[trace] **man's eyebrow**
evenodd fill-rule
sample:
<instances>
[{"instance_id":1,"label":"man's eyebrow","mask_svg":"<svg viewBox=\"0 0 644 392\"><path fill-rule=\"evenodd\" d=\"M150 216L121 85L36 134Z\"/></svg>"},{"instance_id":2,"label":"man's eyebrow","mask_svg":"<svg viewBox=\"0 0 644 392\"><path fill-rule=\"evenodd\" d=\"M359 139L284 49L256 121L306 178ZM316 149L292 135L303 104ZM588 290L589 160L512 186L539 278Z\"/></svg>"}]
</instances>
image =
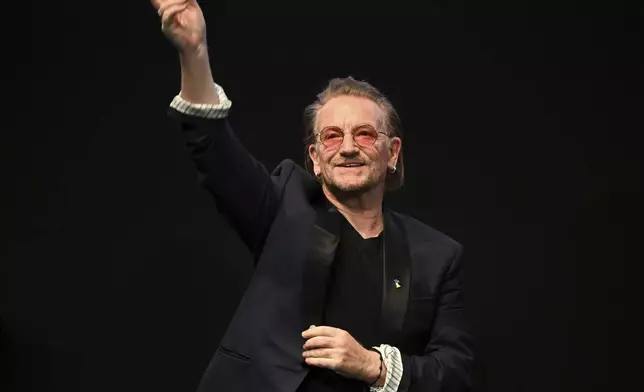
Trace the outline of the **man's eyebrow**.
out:
<instances>
[{"instance_id":1,"label":"man's eyebrow","mask_svg":"<svg viewBox=\"0 0 644 392\"><path fill-rule=\"evenodd\" d=\"M363 121L352 126L351 128L352 130L362 126L370 126L374 128L378 128L380 125L378 124L383 122L381 121L377 121L374 123L367 121ZM331 125L327 125L319 127L316 131L324 130L323 129L332 127L337 128L344 130L345 128L341 126L333 124L329 124Z\"/></svg>"}]
</instances>

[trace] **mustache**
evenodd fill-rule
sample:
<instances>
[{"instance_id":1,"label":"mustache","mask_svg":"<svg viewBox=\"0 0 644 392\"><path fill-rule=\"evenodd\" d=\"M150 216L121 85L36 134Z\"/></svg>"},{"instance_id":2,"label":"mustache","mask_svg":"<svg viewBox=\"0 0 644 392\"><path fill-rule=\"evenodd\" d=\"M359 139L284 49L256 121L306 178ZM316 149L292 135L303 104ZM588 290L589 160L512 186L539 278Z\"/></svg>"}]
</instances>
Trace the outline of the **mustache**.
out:
<instances>
[{"instance_id":1,"label":"mustache","mask_svg":"<svg viewBox=\"0 0 644 392\"><path fill-rule=\"evenodd\" d=\"M340 162L334 163L332 164L335 166L340 166L352 164L357 164L366 165L367 163L366 161L362 160L350 159L352 160L345 160Z\"/></svg>"}]
</instances>

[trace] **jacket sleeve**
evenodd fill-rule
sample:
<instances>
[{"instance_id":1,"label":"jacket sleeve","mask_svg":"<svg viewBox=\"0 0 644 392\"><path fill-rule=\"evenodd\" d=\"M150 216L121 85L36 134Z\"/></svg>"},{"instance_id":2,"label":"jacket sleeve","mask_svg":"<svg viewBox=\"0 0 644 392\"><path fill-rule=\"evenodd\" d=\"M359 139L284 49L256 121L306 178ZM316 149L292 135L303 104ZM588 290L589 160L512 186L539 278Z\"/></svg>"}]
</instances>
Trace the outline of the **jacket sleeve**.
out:
<instances>
[{"instance_id":1,"label":"jacket sleeve","mask_svg":"<svg viewBox=\"0 0 644 392\"><path fill-rule=\"evenodd\" d=\"M429 342L424 351L423 355L408 355L402 354L403 372L398 392L459 392L471 390L471 378L474 355L474 346L472 337L467 331L463 308L462 293L462 279L461 256L462 250L460 246L443 280L439 305Z\"/></svg>"},{"instance_id":2,"label":"jacket sleeve","mask_svg":"<svg viewBox=\"0 0 644 392\"><path fill-rule=\"evenodd\" d=\"M185 146L196 166L199 182L214 197L218 211L223 215L251 252L255 254L259 253L269 229L277 212L281 192L288 176L292 170L292 166L282 164L272 174L247 151L235 135L226 117L230 104L221 88L217 86L221 98L226 99L219 105L205 105L189 103L177 95L169 108L169 116L179 123L182 133Z\"/></svg>"}]
</instances>

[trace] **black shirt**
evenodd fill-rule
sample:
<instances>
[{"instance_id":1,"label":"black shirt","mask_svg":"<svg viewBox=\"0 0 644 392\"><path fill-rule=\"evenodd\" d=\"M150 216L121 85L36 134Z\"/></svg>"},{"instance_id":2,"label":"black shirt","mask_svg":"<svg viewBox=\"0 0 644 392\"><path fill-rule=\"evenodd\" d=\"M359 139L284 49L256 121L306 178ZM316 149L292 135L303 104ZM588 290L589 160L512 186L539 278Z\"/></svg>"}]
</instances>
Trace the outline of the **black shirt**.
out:
<instances>
[{"instance_id":1,"label":"black shirt","mask_svg":"<svg viewBox=\"0 0 644 392\"><path fill-rule=\"evenodd\" d=\"M381 344L379 327L382 295L383 247L382 232L378 237L365 239L343 218L343 227L336 255L331 270L324 308L323 325L339 328L348 332L360 343L367 348ZM361 381L347 379L329 370L313 367L299 388L297 392L320 392L365 391L368 385Z\"/></svg>"}]
</instances>

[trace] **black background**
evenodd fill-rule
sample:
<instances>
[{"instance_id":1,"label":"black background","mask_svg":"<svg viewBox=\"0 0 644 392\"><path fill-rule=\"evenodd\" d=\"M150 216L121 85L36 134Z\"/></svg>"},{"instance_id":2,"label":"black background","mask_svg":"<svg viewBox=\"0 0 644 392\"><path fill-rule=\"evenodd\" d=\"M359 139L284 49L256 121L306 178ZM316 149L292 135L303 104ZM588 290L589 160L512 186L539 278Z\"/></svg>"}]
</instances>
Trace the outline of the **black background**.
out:
<instances>
[{"instance_id":1,"label":"black background","mask_svg":"<svg viewBox=\"0 0 644 392\"><path fill-rule=\"evenodd\" d=\"M301 112L330 77L350 75L373 83L391 98L403 119L407 185L389 198L395 209L419 218L465 244L467 265L467 306L479 344L476 391L549 391L640 390L641 336L637 305L629 308L634 320L626 322L627 300L637 298L640 257L639 218L640 134L642 127L641 20L631 7L616 4L582 8L573 2L517 6L513 3L427 5L332 3L251 3L204 1L214 74L234 103L230 119L241 139L270 169L285 157L303 162ZM234 311L252 272L250 256L218 215L208 194L200 189L177 130L164 113L180 85L176 52L162 37L155 12L147 1L118 4L71 1L63 3L21 4L5 12L3 61L4 107L1 148L3 248L0 263L3 391L193 391Z\"/></svg>"}]
</instances>

